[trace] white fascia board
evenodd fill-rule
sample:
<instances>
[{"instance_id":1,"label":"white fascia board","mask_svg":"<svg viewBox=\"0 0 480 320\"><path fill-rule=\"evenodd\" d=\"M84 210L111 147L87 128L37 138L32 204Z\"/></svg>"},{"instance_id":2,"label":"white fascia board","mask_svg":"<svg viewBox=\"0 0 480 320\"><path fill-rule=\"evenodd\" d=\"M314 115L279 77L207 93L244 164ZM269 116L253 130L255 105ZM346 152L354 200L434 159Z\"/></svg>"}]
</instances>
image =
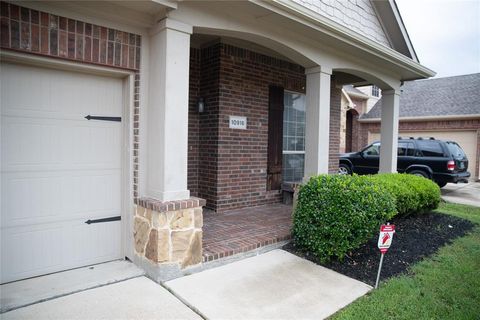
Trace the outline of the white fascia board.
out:
<instances>
[{"instance_id":1,"label":"white fascia board","mask_svg":"<svg viewBox=\"0 0 480 320\"><path fill-rule=\"evenodd\" d=\"M419 61L412 43L407 31L404 23L395 1L396 0L389 0L389 3L394 15L398 25L401 31L406 44L412 57L415 61L419 63Z\"/></svg>"},{"instance_id":2,"label":"white fascia board","mask_svg":"<svg viewBox=\"0 0 480 320\"><path fill-rule=\"evenodd\" d=\"M397 66L408 70L418 76L413 79L404 79L407 80L413 80L427 78L435 76L435 72L413 60L398 52L366 37L332 20L291 1L285 0L247 0L253 3L278 14L282 15L318 31L333 37L358 49L373 55L379 58L387 61Z\"/></svg>"},{"instance_id":3,"label":"white fascia board","mask_svg":"<svg viewBox=\"0 0 480 320\"><path fill-rule=\"evenodd\" d=\"M346 91L346 92L349 96L358 98L363 99L369 99L369 96L365 94L361 93L358 93Z\"/></svg>"},{"instance_id":4,"label":"white fascia board","mask_svg":"<svg viewBox=\"0 0 480 320\"><path fill-rule=\"evenodd\" d=\"M430 121L434 121L457 120L465 120L480 119L480 115L478 114L472 114L468 115L451 115L433 116L429 116L407 117L400 117L399 120L401 122L409 122ZM357 121L364 123L374 123L379 122L382 120L379 118L373 118L361 119L361 118Z\"/></svg>"},{"instance_id":5,"label":"white fascia board","mask_svg":"<svg viewBox=\"0 0 480 320\"><path fill-rule=\"evenodd\" d=\"M172 9L177 9L178 7L177 1L175 0L150 0L150 1Z\"/></svg>"}]
</instances>

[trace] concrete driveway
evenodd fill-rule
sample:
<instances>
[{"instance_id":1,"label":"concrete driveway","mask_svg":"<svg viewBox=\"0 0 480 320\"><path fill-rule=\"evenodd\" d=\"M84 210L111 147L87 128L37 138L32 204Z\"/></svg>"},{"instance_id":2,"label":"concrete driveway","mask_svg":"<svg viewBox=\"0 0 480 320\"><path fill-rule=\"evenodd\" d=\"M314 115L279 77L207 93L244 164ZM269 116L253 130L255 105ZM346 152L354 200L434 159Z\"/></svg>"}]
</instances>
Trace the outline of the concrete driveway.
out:
<instances>
[{"instance_id":1,"label":"concrete driveway","mask_svg":"<svg viewBox=\"0 0 480 320\"><path fill-rule=\"evenodd\" d=\"M466 184L461 183L455 184L450 183L441 189L442 199L448 202L469 205L473 206L480 207L480 182L470 182Z\"/></svg>"}]
</instances>

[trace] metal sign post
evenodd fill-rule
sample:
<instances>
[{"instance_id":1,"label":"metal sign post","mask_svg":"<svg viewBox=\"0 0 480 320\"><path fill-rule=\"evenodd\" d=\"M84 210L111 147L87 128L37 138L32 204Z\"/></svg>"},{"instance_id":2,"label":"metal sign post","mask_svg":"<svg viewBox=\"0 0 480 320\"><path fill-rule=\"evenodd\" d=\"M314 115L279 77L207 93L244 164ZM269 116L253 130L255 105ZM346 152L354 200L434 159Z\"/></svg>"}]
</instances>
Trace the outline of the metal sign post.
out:
<instances>
[{"instance_id":1,"label":"metal sign post","mask_svg":"<svg viewBox=\"0 0 480 320\"><path fill-rule=\"evenodd\" d=\"M381 256L380 260L379 267L378 271L375 285L375 289L379 288L378 287L378 285L380 277L382 267L383 263L384 253L382 253Z\"/></svg>"},{"instance_id":2,"label":"metal sign post","mask_svg":"<svg viewBox=\"0 0 480 320\"><path fill-rule=\"evenodd\" d=\"M383 261L384 256L388 249L391 245L393 239L393 235L395 231L395 226L388 223L386 224L388 225L383 225L380 227L380 231L378 243L378 248L379 248L381 252L381 256L375 285L375 289L379 288L378 287Z\"/></svg>"}]
</instances>

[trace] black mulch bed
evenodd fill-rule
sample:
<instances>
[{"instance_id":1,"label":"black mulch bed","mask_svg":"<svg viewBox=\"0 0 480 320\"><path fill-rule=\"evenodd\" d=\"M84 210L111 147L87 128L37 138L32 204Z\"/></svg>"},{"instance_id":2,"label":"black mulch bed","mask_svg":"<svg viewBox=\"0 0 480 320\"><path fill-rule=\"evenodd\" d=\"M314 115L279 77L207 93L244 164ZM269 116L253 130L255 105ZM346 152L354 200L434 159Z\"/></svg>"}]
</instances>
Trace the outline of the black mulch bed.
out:
<instances>
[{"instance_id":1,"label":"black mulch bed","mask_svg":"<svg viewBox=\"0 0 480 320\"><path fill-rule=\"evenodd\" d=\"M405 272L413 264L434 253L441 247L449 243L454 239L463 236L475 226L472 222L451 216L434 212L421 215L414 215L402 218L397 216L390 222L395 225L395 233L391 247L385 255L381 275L381 281ZM291 243L285 245L283 249L333 270L373 286L375 282L381 253L377 247L378 233L364 245L346 256L343 261L336 260L322 265L312 256L302 252Z\"/></svg>"}]
</instances>

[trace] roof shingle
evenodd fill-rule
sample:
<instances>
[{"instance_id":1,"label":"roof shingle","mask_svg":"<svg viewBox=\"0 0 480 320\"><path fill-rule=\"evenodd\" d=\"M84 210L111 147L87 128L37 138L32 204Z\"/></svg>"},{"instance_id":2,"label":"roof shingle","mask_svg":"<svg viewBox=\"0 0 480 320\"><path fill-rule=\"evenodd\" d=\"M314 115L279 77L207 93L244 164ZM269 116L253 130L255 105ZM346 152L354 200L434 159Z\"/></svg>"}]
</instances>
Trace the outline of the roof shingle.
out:
<instances>
[{"instance_id":1,"label":"roof shingle","mask_svg":"<svg viewBox=\"0 0 480 320\"><path fill-rule=\"evenodd\" d=\"M461 115L480 115L480 73L434 79L412 81L406 82L402 87L402 92L400 96L400 118L411 117L445 116L452 115L456 116ZM372 108L369 112L361 117L363 119L371 119L380 118L381 114L382 100L381 98Z\"/></svg>"}]
</instances>

